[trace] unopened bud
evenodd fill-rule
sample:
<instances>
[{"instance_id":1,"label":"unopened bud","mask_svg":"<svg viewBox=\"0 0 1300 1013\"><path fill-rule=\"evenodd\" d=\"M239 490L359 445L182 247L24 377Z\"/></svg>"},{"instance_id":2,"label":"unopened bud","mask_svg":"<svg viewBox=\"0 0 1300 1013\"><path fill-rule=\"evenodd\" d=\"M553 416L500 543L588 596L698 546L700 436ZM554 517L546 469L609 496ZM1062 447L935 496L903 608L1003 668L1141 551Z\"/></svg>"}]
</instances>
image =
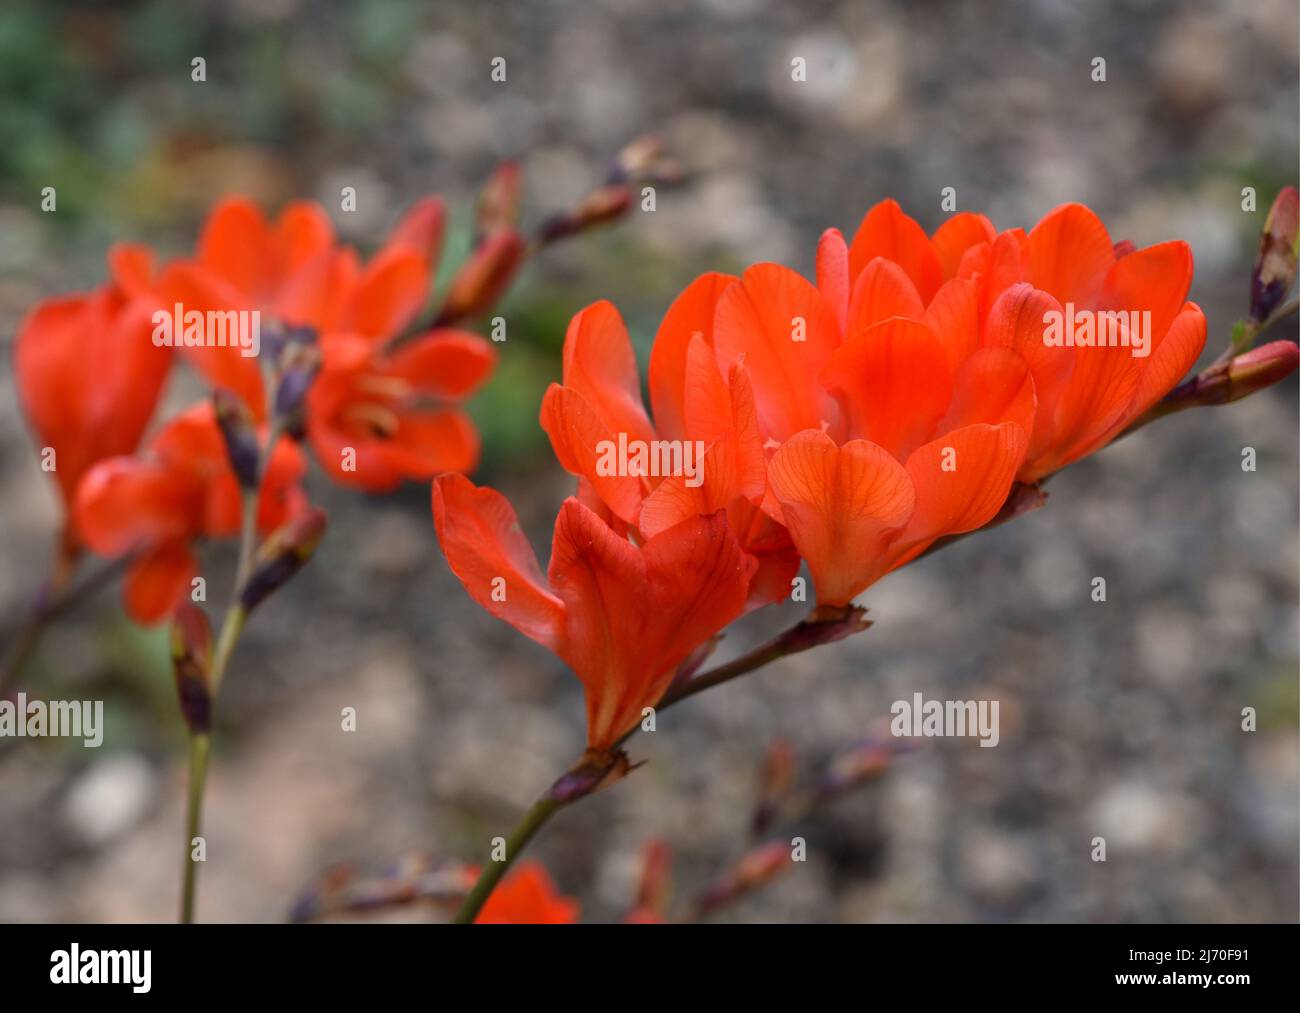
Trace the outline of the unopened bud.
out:
<instances>
[{"instance_id":1,"label":"unopened bud","mask_svg":"<svg viewBox=\"0 0 1300 1013\"><path fill-rule=\"evenodd\" d=\"M680 165L665 155L664 145L657 136L645 135L634 140L619 153L609 174L608 183L635 183L648 182L668 186L680 183L684 178L685 174Z\"/></svg>"},{"instance_id":2,"label":"unopened bud","mask_svg":"<svg viewBox=\"0 0 1300 1013\"><path fill-rule=\"evenodd\" d=\"M257 488L260 465L260 446L255 419L245 402L233 393L223 388L216 388L213 393L214 414L225 444L230 465L241 486L246 489Z\"/></svg>"},{"instance_id":3,"label":"unopened bud","mask_svg":"<svg viewBox=\"0 0 1300 1013\"><path fill-rule=\"evenodd\" d=\"M494 171L480 192L475 213L475 234L480 242L488 236L499 231L515 228L518 222L522 180L520 168L516 162L508 161L500 164Z\"/></svg>"},{"instance_id":4,"label":"unopened bud","mask_svg":"<svg viewBox=\"0 0 1300 1013\"><path fill-rule=\"evenodd\" d=\"M274 401L274 413L285 433L295 439L301 439L305 433L305 408L306 396L320 366L321 354L315 331L309 328L300 328L288 331L277 360L277 383Z\"/></svg>"},{"instance_id":5,"label":"unopened bud","mask_svg":"<svg viewBox=\"0 0 1300 1013\"><path fill-rule=\"evenodd\" d=\"M775 841L757 847L744 855L736 864L702 892L695 902L696 913L702 916L733 902L743 895L767 883L791 865L791 851L789 845L781 841Z\"/></svg>"},{"instance_id":6,"label":"unopened bud","mask_svg":"<svg viewBox=\"0 0 1300 1013\"><path fill-rule=\"evenodd\" d=\"M815 789L814 801L819 803L841 795L850 790L876 779L887 771L896 757L914 747L906 740L894 740L886 741L870 739L833 758L825 775Z\"/></svg>"},{"instance_id":7,"label":"unopened bud","mask_svg":"<svg viewBox=\"0 0 1300 1013\"><path fill-rule=\"evenodd\" d=\"M640 178L649 173L662 156L664 148L662 141L658 136L646 134L636 138L622 149L616 156L611 181L621 181Z\"/></svg>"},{"instance_id":8,"label":"unopened bud","mask_svg":"<svg viewBox=\"0 0 1300 1013\"><path fill-rule=\"evenodd\" d=\"M182 717L192 735L207 734L211 729L212 704L209 671L212 647L211 629L206 613L195 605L186 602L181 604L174 613L170 634L170 645L173 671Z\"/></svg>"},{"instance_id":9,"label":"unopened bud","mask_svg":"<svg viewBox=\"0 0 1300 1013\"><path fill-rule=\"evenodd\" d=\"M544 245L590 228L616 219L626 213L632 202L632 191L624 184L608 184L592 191L570 209L552 216L538 228L538 241Z\"/></svg>"},{"instance_id":10,"label":"unopened bud","mask_svg":"<svg viewBox=\"0 0 1300 1013\"><path fill-rule=\"evenodd\" d=\"M389 246L398 245L407 247L430 259L435 259L442 243L446 214L443 200L435 196L428 196L416 203L405 215L390 237Z\"/></svg>"},{"instance_id":11,"label":"unopened bud","mask_svg":"<svg viewBox=\"0 0 1300 1013\"><path fill-rule=\"evenodd\" d=\"M667 843L660 839L653 839L646 844L643 854L641 876L638 888L636 910L661 915L667 911L671 889L671 852Z\"/></svg>"},{"instance_id":12,"label":"unopened bud","mask_svg":"<svg viewBox=\"0 0 1300 1013\"><path fill-rule=\"evenodd\" d=\"M1250 319L1258 323L1267 321L1289 291L1295 279L1297 270L1297 255L1300 250L1300 195L1295 188L1287 186L1278 194L1270 210L1261 238L1259 253L1252 275L1251 288Z\"/></svg>"},{"instance_id":13,"label":"unopened bud","mask_svg":"<svg viewBox=\"0 0 1300 1013\"><path fill-rule=\"evenodd\" d=\"M772 823L783 802L787 799L794 784L796 766L793 746L787 740L778 739L770 746L761 771L758 798L751 824L752 833L756 836L763 834Z\"/></svg>"},{"instance_id":14,"label":"unopened bud","mask_svg":"<svg viewBox=\"0 0 1300 1013\"><path fill-rule=\"evenodd\" d=\"M252 572L240 593L240 603L245 613L249 613L267 597L288 582L308 561L323 537L327 524L326 513L319 508L311 507L303 513L287 522L270 535L258 550Z\"/></svg>"},{"instance_id":15,"label":"unopened bud","mask_svg":"<svg viewBox=\"0 0 1300 1013\"><path fill-rule=\"evenodd\" d=\"M486 237L457 272L452 281L437 322L437 326L445 326L462 319L479 315L496 303L510 282L524 258L526 247L523 237L514 229L507 229Z\"/></svg>"},{"instance_id":16,"label":"unopened bud","mask_svg":"<svg viewBox=\"0 0 1300 1013\"><path fill-rule=\"evenodd\" d=\"M1258 347L1233 358L1226 363L1227 371L1227 391L1220 403L1235 401L1274 384L1290 375L1300 363L1300 350L1295 343L1287 340L1278 340Z\"/></svg>"}]
</instances>

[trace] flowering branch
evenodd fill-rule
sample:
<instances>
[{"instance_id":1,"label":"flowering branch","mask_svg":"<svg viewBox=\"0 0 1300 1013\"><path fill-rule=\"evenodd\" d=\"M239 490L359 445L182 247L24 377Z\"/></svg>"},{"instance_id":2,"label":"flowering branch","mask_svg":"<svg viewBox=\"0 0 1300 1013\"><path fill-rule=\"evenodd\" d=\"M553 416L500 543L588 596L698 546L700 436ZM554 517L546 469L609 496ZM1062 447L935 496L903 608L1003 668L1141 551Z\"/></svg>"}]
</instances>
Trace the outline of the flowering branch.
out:
<instances>
[{"instance_id":1,"label":"flowering branch","mask_svg":"<svg viewBox=\"0 0 1300 1013\"><path fill-rule=\"evenodd\" d=\"M778 659L861 632L872 624L864 618L866 609L855 606L814 609L809 616L748 653L701 674L675 682L656 705L660 711L683 700L757 670ZM1296 368L1298 354L1295 344L1283 341L1266 345L1211 366L1174 391L1125 431L1125 435L1154 419L1199 404L1220 404L1247 396L1284 378ZM554 787L534 804L507 840L506 860L487 864L454 920L458 923L471 923L519 852L560 809L590 791L559 801ZM1014 483L1000 512L978 531L997 526L1042 506L1048 497L1040 487L1047 477L1034 484ZM926 556L975 532L969 532L938 539L921 555ZM1267 327L1296 311L1294 299L1269 318ZM619 746L630 737L635 728L619 739ZM622 752L617 753L626 767Z\"/></svg>"},{"instance_id":2,"label":"flowering branch","mask_svg":"<svg viewBox=\"0 0 1300 1013\"><path fill-rule=\"evenodd\" d=\"M231 466L242 486L240 536L234 585L215 646L211 647L207 618L201 610L183 605L176 614L173 627L173 665L182 712L190 733L189 783L187 802L185 854L180 917L183 924L193 922L199 869L191 850L200 835L216 697L251 611L272 592L288 581L307 561L325 531L324 512L314 508L288 521L258 546L257 533L259 494L264 467L293 416L291 410L278 414L262 447L250 414L242 403L218 390L213 398Z\"/></svg>"}]
</instances>

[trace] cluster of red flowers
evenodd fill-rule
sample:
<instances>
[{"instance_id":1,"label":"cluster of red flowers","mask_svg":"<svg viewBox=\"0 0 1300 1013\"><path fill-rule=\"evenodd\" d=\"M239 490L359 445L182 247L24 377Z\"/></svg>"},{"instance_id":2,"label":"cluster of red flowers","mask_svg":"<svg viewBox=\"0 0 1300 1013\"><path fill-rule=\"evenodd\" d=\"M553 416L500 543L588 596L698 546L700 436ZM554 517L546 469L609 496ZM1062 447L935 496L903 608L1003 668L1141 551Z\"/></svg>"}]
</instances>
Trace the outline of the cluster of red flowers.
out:
<instances>
[{"instance_id":1,"label":"cluster of red flowers","mask_svg":"<svg viewBox=\"0 0 1300 1013\"><path fill-rule=\"evenodd\" d=\"M307 508L300 484L308 464L297 442L280 435L304 435L325 473L344 484L373 492L475 466L479 453L478 435L458 405L490 376L496 357L489 341L452 325L463 315L485 309L517 266L522 242L512 228L488 234L451 284L459 310L445 306L436 327L407 333L428 302L444 229L443 202L428 197L406 215L377 254L364 264L354 249L338 241L324 209L312 203L295 203L270 222L256 205L242 199L225 200L207 218L193 256L157 269L147 248L123 245L109 252L110 281L93 293L48 300L34 309L21 324L14 353L18 387L36 439L44 447L65 506L64 561L86 548L107 557L131 556L124 595L129 613L140 622L157 622L174 612L198 567L190 545L198 538L237 534L241 526L240 486L217 414L206 400L176 415L138 452L177 353L214 387L235 400L255 440L273 440L260 471L259 531L267 533ZM198 342L158 341L157 314L173 314L177 307L202 316L257 313L267 324L269 354L258 356L214 336L206 323ZM274 399L268 397L263 362L269 359L280 382Z\"/></svg>"},{"instance_id":2,"label":"cluster of red flowers","mask_svg":"<svg viewBox=\"0 0 1300 1013\"><path fill-rule=\"evenodd\" d=\"M585 684L590 749L609 750L661 699L683 663L741 613L789 595L801 559L808 564L823 611L838 610L888 572L916 558L939 538L980 528L996 516L1015 482L1033 483L1105 445L1167 393L1199 357L1206 337L1206 318L1188 298L1193 261L1187 244L1173 241L1141 250L1111 240L1097 215L1077 203L1056 208L1032 229L998 232L982 214L958 214L929 236L891 200L869 210L850 244L833 228L818 243L816 284L780 265L760 264L735 277L713 273L696 280L671 306L654 338L648 377L653 420L643 404L633 348L616 308L601 302L579 313L568 327L561 384L549 389L540 416L559 462L577 478L577 493L560 508L546 577L504 497L454 474L434 480L433 507L439 538L451 566L475 601L563 658ZM674 445L703 450L699 476L607 467L601 447ZM1108 344L1044 340L1049 314L1102 313L1118 329Z\"/></svg>"}]
</instances>

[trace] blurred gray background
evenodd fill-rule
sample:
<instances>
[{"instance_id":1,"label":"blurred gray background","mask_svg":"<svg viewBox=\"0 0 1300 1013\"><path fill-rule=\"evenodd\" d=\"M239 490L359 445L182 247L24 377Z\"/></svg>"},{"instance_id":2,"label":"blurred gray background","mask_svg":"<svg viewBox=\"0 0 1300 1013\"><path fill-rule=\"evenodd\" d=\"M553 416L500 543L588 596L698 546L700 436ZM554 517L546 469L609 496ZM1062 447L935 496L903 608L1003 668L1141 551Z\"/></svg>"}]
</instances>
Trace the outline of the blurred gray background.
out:
<instances>
[{"instance_id":1,"label":"blurred gray background","mask_svg":"<svg viewBox=\"0 0 1300 1013\"><path fill-rule=\"evenodd\" d=\"M208 206L233 191L276 205L303 195L337 210L340 186L358 187L358 211L334 216L343 235L371 250L407 204L436 189L459 209L449 257L464 250L475 187L501 157L523 160L530 222L598 183L612 152L645 130L660 133L693 178L617 226L556 248L530 267L504 306L512 330L497 377L472 406L486 443L477 478L511 496L544 562L554 513L571 486L547 451L535 414L572 312L601 297L617 301L644 355L661 312L695 274L773 258L808 272L822 228L852 230L872 202L893 195L929 230L941 223L940 189L955 186L958 206L1026 227L1060 201L1087 201L1119 240L1191 242L1198 266L1192 294L1209 315L1208 362L1245 309L1255 244L1272 195L1298 171L1297 8L1293 0L972 4L753 0L341 5L303 0L90 4L8 0L0 14L0 575L0 615L16 617L47 568L57 512L15 402L8 346L21 315L39 298L100 283L106 246L126 238L185 255ZM1001 745L930 739L865 790L781 832L806 837L810 860L717 918L751 921L1295 921L1298 912L1297 407L1294 378L1265 396L1160 422L1054 480L1047 508L896 573L863 597L877 625L856 639L788 660L662 716L656 736L635 739L632 758L651 761L623 785L562 815L533 849L590 920L618 919L631 901L641 843L662 836L675 850L677 898L684 902L744 850L759 761L774 736L790 738L807 770L886 724L894 699L978 697L1001 701ZM311 565L253 620L225 686L207 812L201 919L276 921L322 869L343 861L374 875L408 852L475 860L577 753L584 737L580 686L555 658L474 606L440 559L424 486L379 499L342 491L313 473L309 489L331 515L331 533ZM162 632L133 628L110 591L68 616L46 638L23 683L35 694L106 699L109 733L99 751L49 739L0 750L0 920L168 920L176 917L185 753ZM795 620L799 605L750 616L721 647L723 659ZM214 602L225 598L232 546L204 551ZM201 395L192 375L175 374L169 410ZM43 186L58 187L58 213L39 212ZM1241 187L1258 189L1259 211L1241 212ZM358 731L339 731L343 706L358 708ZM1257 448L1258 472L1241 472L1242 447ZM1108 602L1089 600L1094 576L1108 580ZM192 57L207 59L207 82L190 82ZM1244 706L1258 709L1258 731L1239 730ZM1107 838L1108 861L1090 861L1093 837ZM793 57L807 59L808 81L790 81ZM488 77L495 56L507 59L506 83ZM1090 81L1095 56L1107 60L1107 82ZM438 917L422 907L379 917Z\"/></svg>"}]
</instances>

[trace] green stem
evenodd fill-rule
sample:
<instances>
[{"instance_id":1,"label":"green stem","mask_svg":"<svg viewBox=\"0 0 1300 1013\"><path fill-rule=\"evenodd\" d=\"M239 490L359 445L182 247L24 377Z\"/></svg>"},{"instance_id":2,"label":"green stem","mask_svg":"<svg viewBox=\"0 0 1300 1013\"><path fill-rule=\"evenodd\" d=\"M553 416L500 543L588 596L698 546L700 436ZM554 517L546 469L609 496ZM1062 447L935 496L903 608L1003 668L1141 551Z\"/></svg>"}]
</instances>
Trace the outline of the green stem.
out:
<instances>
[{"instance_id":1,"label":"green stem","mask_svg":"<svg viewBox=\"0 0 1300 1013\"><path fill-rule=\"evenodd\" d=\"M504 860L490 861L484 868L475 884L463 902L453 920L454 924L471 924L501 879L517 857L537 833L566 803L557 800L548 793L536 801L506 840Z\"/></svg>"},{"instance_id":2,"label":"green stem","mask_svg":"<svg viewBox=\"0 0 1300 1013\"><path fill-rule=\"evenodd\" d=\"M737 678L781 658L839 639L866 628L869 624L862 619L863 610L846 606L842 608L821 608L764 644L732 661L689 679L668 691L656 706L656 711L661 711L701 692ZM547 821L569 802L556 799L553 788L533 805L507 839L505 861L490 862L483 870L454 919L459 924L471 923L513 861ZM625 734L615 745L615 751L631 736L635 728Z\"/></svg>"},{"instance_id":3,"label":"green stem","mask_svg":"<svg viewBox=\"0 0 1300 1013\"><path fill-rule=\"evenodd\" d=\"M183 851L184 869L180 921L184 924L191 924L194 919L198 869L199 862L194 859L193 852L195 838L200 836L203 804L211 742L210 734L191 735L189 766L189 788L187 802L187 832Z\"/></svg>"},{"instance_id":4,"label":"green stem","mask_svg":"<svg viewBox=\"0 0 1300 1013\"><path fill-rule=\"evenodd\" d=\"M246 622L247 614L240 602L240 595L251 571L256 539L257 490L250 490L244 494L238 567L232 599L224 618L213 653L209 674L210 714L214 715L218 690ZM201 833L202 812L210 750L210 734L205 732L191 736L186 846L180 920L187 924L193 921L199 864L191 859L192 840Z\"/></svg>"}]
</instances>

